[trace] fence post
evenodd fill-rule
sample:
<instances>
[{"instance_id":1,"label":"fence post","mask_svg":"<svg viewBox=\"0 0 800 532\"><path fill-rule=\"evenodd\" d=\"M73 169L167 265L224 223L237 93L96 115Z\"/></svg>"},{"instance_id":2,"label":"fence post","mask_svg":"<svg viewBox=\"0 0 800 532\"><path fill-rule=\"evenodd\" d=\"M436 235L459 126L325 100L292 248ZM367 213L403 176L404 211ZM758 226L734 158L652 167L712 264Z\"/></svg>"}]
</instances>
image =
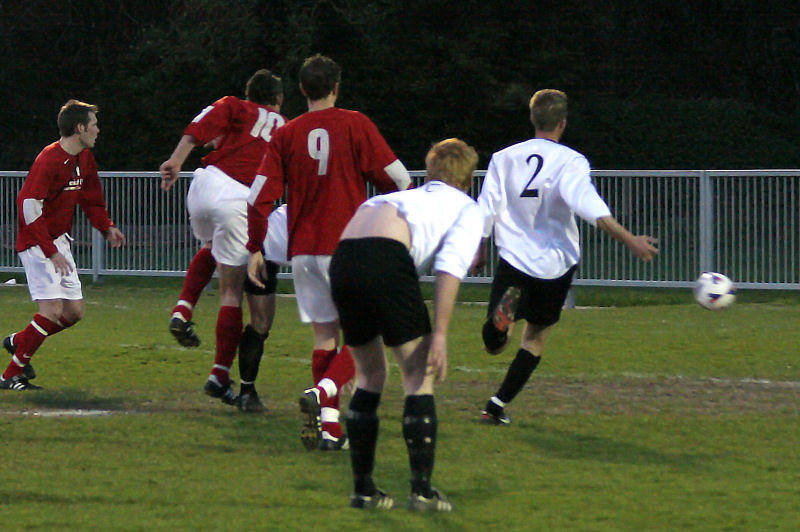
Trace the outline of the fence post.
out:
<instances>
[{"instance_id":1,"label":"fence post","mask_svg":"<svg viewBox=\"0 0 800 532\"><path fill-rule=\"evenodd\" d=\"M567 294L563 307L563 309L574 309L576 305L576 298L575 287L571 286Z\"/></svg>"},{"instance_id":2,"label":"fence post","mask_svg":"<svg viewBox=\"0 0 800 532\"><path fill-rule=\"evenodd\" d=\"M699 247L699 264L702 271L712 271L715 269L714 264L714 196L713 185L708 171L702 170L699 176L699 217L700 229L699 234L700 238Z\"/></svg>"},{"instance_id":3,"label":"fence post","mask_svg":"<svg viewBox=\"0 0 800 532\"><path fill-rule=\"evenodd\" d=\"M100 278L100 273L103 268L103 253L105 241L101 232L94 228L92 228L92 278L94 283L98 284L102 282Z\"/></svg>"}]
</instances>

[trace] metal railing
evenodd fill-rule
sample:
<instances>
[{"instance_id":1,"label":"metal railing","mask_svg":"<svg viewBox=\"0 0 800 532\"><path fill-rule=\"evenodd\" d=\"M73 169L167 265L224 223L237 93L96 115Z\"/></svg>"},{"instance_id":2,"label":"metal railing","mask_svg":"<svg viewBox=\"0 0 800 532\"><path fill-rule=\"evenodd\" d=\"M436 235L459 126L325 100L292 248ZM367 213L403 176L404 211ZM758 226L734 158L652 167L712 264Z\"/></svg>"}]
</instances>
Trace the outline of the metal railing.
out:
<instances>
[{"instance_id":1,"label":"metal railing","mask_svg":"<svg viewBox=\"0 0 800 532\"><path fill-rule=\"evenodd\" d=\"M596 186L618 220L636 234L649 234L659 238L660 255L648 265L635 258L627 249L584 221L580 221L583 257L575 281L576 285L657 286L690 287L700 272L710 270L724 272L742 288L800 289L800 222L800 170L756 170L626 171L596 170L592 173ZM94 275L182 276L199 243L192 236L184 200L192 174L184 171L172 191L160 191L158 172L100 172L110 215L128 238L128 247L112 250L106 246L101 235L91 228L84 215L76 214L73 234L75 258L81 273ZM0 172L0 272L23 272L14 248L17 210L15 200L27 172ZM476 275L469 275L466 282L490 282L498 260L490 240L487 265ZM471 193L477 197L485 172L479 171ZM424 180L424 171L413 171L412 176L417 184ZM282 269L279 277L291 278L290 269Z\"/></svg>"}]
</instances>

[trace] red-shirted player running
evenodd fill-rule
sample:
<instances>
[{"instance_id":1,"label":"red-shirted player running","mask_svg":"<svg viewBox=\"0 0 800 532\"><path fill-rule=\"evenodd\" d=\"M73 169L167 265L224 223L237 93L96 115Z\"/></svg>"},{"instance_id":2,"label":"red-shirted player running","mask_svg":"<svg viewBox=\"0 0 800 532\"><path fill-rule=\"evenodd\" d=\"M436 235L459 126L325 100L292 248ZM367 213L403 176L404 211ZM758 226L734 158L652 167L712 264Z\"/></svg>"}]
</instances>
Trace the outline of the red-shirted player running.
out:
<instances>
[{"instance_id":1,"label":"red-shirted player running","mask_svg":"<svg viewBox=\"0 0 800 532\"><path fill-rule=\"evenodd\" d=\"M80 281L71 251L70 235L76 204L80 205L94 227L100 231L114 248L125 244L125 236L114 225L107 212L98 175L96 162L92 152L99 130L97 123L97 106L70 99L61 109L58 116L60 139L44 148L37 157L26 178L17 200L19 226L16 247L25 270L31 297L38 304L38 312L26 328L3 339L3 347L12 354L12 360L0 378L0 389L27 390L41 388L28 382L36 376L29 361L45 339L77 323L84 315L84 305Z\"/></svg>"},{"instance_id":2,"label":"red-shirted player running","mask_svg":"<svg viewBox=\"0 0 800 532\"><path fill-rule=\"evenodd\" d=\"M257 272L263 259L260 250L267 226L266 219L274 201L282 196L287 186L289 250L300 317L303 322L312 324L314 335L312 370L315 387L306 390L299 401L306 420L301 438L307 449L337 450L346 446L339 421L339 392L354 376L353 361L346 346L338 350L340 330L337 311L331 298L328 265L341 233L357 208L367 198L366 183L371 182L382 192L406 189L410 183L410 176L371 120L361 113L335 107L340 85L340 67L330 58L318 54L306 59L299 72L300 88L307 99L309 111L293 120L275 133L251 189L248 212L250 263L247 271L252 281L258 285Z\"/></svg>"},{"instance_id":3,"label":"red-shirted player running","mask_svg":"<svg viewBox=\"0 0 800 532\"><path fill-rule=\"evenodd\" d=\"M206 244L191 261L182 292L170 318L170 331L183 346L199 345L191 320L193 307L219 264L220 304L216 329L216 353L214 366L204 388L207 394L229 404L236 404L244 411L262 411L263 407L254 387L264 343L274 316L274 281L267 289L245 286L248 252L245 246L247 242L246 200L257 169L264 155L264 150L275 130L287 121L279 112L283 99L282 81L265 68L256 72L246 83L246 101L230 95L222 98L199 113L188 126L170 158L161 165L162 189L169 190L177 179L182 165L189 154L198 145L211 144L215 149L202 159L204 166L196 170L186 199L194 235ZM232 390L229 372L239 346L239 365L242 384L238 398ZM243 331L242 306L243 288L247 291L251 322Z\"/></svg>"}]
</instances>

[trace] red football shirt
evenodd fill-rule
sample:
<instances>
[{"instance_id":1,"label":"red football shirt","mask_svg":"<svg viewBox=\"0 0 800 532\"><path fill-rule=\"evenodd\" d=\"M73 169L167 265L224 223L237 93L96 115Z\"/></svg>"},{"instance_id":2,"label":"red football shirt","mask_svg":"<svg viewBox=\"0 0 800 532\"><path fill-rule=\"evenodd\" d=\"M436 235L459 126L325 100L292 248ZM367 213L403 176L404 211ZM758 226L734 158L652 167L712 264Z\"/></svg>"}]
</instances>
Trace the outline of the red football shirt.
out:
<instances>
[{"instance_id":1,"label":"red football shirt","mask_svg":"<svg viewBox=\"0 0 800 532\"><path fill-rule=\"evenodd\" d=\"M263 158L265 148L275 130L286 122L286 118L264 106L232 96L226 96L207 107L197 115L183 132L194 137L197 145L203 145L219 137L215 149L201 159L204 166L213 165L223 171L229 176L249 187Z\"/></svg>"},{"instance_id":2,"label":"red football shirt","mask_svg":"<svg viewBox=\"0 0 800 532\"><path fill-rule=\"evenodd\" d=\"M80 205L93 226L105 234L113 224L108 215L105 204L97 170L97 165L91 149L84 149L76 157L64 151L58 142L54 142L43 149L37 157L26 177L17 199L18 215L18 229L16 251L22 251L39 244L45 256L49 257L56 253L57 249L53 241L63 234L71 231L76 204ZM41 201L41 213L37 218L38 210L26 206L25 200Z\"/></svg>"},{"instance_id":3,"label":"red football shirt","mask_svg":"<svg viewBox=\"0 0 800 532\"><path fill-rule=\"evenodd\" d=\"M397 186L385 171L386 166L398 159L371 120L360 112L333 107L303 114L276 131L268 147L249 201L248 214L249 238L248 249L254 252L260 250L266 229L266 217L271 210L273 202L283 196L286 186L289 242L287 256L304 255L332 255L344 228L358 207L367 198L366 183L371 181L380 192L397 191Z\"/></svg>"}]
</instances>

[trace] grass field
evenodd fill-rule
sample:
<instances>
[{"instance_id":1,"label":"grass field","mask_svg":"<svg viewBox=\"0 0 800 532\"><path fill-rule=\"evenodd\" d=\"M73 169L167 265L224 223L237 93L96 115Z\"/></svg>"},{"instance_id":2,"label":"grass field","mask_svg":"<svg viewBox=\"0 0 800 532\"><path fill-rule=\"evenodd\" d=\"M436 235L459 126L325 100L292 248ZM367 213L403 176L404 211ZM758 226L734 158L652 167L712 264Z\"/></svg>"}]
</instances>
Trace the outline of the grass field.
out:
<instances>
[{"instance_id":1,"label":"grass field","mask_svg":"<svg viewBox=\"0 0 800 532\"><path fill-rule=\"evenodd\" d=\"M480 331L486 287L465 286L450 337L450 376L437 389L439 435L434 482L458 507L451 515L416 515L400 509L382 513L359 512L346 507L351 486L348 453L305 452L297 436L301 424L296 399L310 381L310 331L299 324L293 299L282 296L257 385L270 410L266 415L245 415L201 394L212 361L216 291L205 295L195 314L203 344L197 349L179 348L167 331L167 317L179 290L180 279L115 279L96 286L84 279L87 316L77 327L48 340L33 359L44 391L0 394L0 530L448 530L505 531L800 530L800 298L797 294L741 292L736 306L720 314L701 310L686 290L578 289L578 309L567 310L549 340L548 352L529 384L507 410L515 422L507 427L486 427L477 422L479 409L496 389L516 349L492 358L481 350ZM375 477L379 485L403 501L408 489L408 466L400 425L402 398L398 372L394 365L380 411L382 421ZM0 287L0 336L24 327L35 310L24 287Z\"/></svg>"}]
</instances>

